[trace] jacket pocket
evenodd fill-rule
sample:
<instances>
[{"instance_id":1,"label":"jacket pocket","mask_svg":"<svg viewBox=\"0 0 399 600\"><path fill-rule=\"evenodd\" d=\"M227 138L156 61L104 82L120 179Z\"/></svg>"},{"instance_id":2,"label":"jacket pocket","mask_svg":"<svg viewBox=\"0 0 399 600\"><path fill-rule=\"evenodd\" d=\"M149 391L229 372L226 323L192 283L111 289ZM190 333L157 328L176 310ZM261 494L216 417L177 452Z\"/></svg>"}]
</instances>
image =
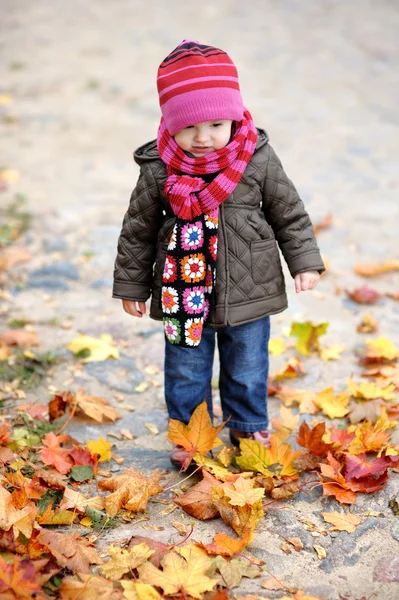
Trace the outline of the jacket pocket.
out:
<instances>
[{"instance_id":1,"label":"jacket pocket","mask_svg":"<svg viewBox=\"0 0 399 600\"><path fill-rule=\"evenodd\" d=\"M265 286L268 294L278 293L284 286L284 280L281 265L280 257L277 245L274 239L260 240L251 242L251 268L252 278L255 284Z\"/></svg>"}]
</instances>

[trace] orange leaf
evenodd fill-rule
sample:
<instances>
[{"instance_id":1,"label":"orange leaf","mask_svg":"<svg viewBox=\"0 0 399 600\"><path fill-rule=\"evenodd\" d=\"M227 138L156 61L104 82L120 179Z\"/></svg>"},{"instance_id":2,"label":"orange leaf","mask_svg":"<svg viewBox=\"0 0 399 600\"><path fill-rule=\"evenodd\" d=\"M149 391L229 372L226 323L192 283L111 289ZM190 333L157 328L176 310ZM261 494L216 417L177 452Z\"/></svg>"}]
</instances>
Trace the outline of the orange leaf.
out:
<instances>
[{"instance_id":1,"label":"orange leaf","mask_svg":"<svg viewBox=\"0 0 399 600\"><path fill-rule=\"evenodd\" d=\"M142 472L130 467L117 476L106 480L102 480L98 482L98 489L114 492L105 498L105 505L107 516L115 516L121 508L135 512L145 512L149 497L162 492L162 488L159 483L160 475L154 472L150 477L146 477Z\"/></svg>"},{"instance_id":2,"label":"orange leaf","mask_svg":"<svg viewBox=\"0 0 399 600\"><path fill-rule=\"evenodd\" d=\"M355 504L356 502L356 495L340 471L342 469L342 465L329 453L327 458L328 464L320 463L321 476L323 488L323 496L333 495L340 503Z\"/></svg>"},{"instance_id":3,"label":"orange leaf","mask_svg":"<svg viewBox=\"0 0 399 600\"><path fill-rule=\"evenodd\" d=\"M62 567L66 567L73 571L81 573L89 573L89 568L91 564L102 564L103 562L96 551L91 545L89 541L79 536L78 533L65 534L52 531L42 530L38 536L37 540L48 548L48 549Z\"/></svg>"},{"instance_id":4,"label":"orange leaf","mask_svg":"<svg viewBox=\"0 0 399 600\"><path fill-rule=\"evenodd\" d=\"M313 454L317 456L325 456L332 447L331 444L327 444L322 441L323 436L325 432L325 423L318 423L312 430L304 421L299 428L299 434L296 440L301 446L306 448Z\"/></svg>"},{"instance_id":5,"label":"orange leaf","mask_svg":"<svg viewBox=\"0 0 399 600\"><path fill-rule=\"evenodd\" d=\"M11 443L10 435L11 431L10 430L10 426L7 424L3 424L1 425L0 426L0 445L7 445L10 441Z\"/></svg>"},{"instance_id":6,"label":"orange leaf","mask_svg":"<svg viewBox=\"0 0 399 600\"><path fill-rule=\"evenodd\" d=\"M34 594L41 590L41 584L37 579L34 564L29 558L21 559L18 555L14 555L13 563L9 564L0 556L0 597L6 600L32 598Z\"/></svg>"},{"instance_id":7,"label":"orange leaf","mask_svg":"<svg viewBox=\"0 0 399 600\"><path fill-rule=\"evenodd\" d=\"M203 455L208 451L222 444L222 442L216 437L218 432L224 427L224 422L217 427L213 427L208 411L206 402L204 400L195 410L191 417L190 421L187 425L177 420L173 419L169 419L168 439L177 445L181 446L189 452L189 457L186 459L183 470L187 468L190 463L193 456L197 452Z\"/></svg>"},{"instance_id":8,"label":"orange leaf","mask_svg":"<svg viewBox=\"0 0 399 600\"><path fill-rule=\"evenodd\" d=\"M329 212L324 216L322 220L314 225L314 233L316 237L320 232L320 231L331 227L333 221L333 217L332 213Z\"/></svg>"},{"instance_id":9,"label":"orange leaf","mask_svg":"<svg viewBox=\"0 0 399 600\"><path fill-rule=\"evenodd\" d=\"M0 336L0 340L11 346L27 347L34 346L40 346L40 341L38 337L34 332L23 329L13 329L3 332Z\"/></svg>"},{"instance_id":10,"label":"orange leaf","mask_svg":"<svg viewBox=\"0 0 399 600\"><path fill-rule=\"evenodd\" d=\"M298 358L294 357L290 359L287 362L280 371L274 374L270 375L270 377L277 380L287 378L293 378L305 375L305 370L302 365L301 361Z\"/></svg>"},{"instance_id":11,"label":"orange leaf","mask_svg":"<svg viewBox=\"0 0 399 600\"><path fill-rule=\"evenodd\" d=\"M380 300L381 294L377 291L368 287L369 286L365 285L352 291L346 290L346 294L354 301L360 304L374 304Z\"/></svg>"},{"instance_id":12,"label":"orange leaf","mask_svg":"<svg viewBox=\"0 0 399 600\"><path fill-rule=\"evenodd\" d=\"M355 273L364 277L372 277L383 273L395 271L399 270L399 260L388 260L383 263L379 264L372 263L368 264L355 264L354 269Z\"/></svg>"},{"instance_id":13,"label":"orange leaf","mask_svg":"<svg viewBox=\"0 0 399 600\"><path fill-rule=\"evenodd\" d=\"M241 538L232 538L223 533L217 533L214 537L212 543L208 544L197 543L197 545L206 550L208 554L215 555L232 556L235 554L240 552L252 542L255 536L252 531L248 530Z\"/></svg>"},{"instance_id":14,"label":"orange leaf","mask_svg":"<svg viewBox=\"0 0 399 600\"><path fill-rule=\"evenodd\" d=\"M56 436L52 431L43 438L43 445L47 447L41 450L40 457L44 464L53 466L62 474L66 474L71 468L73 463L69 457L69 450L59 445L70 437L66 435L62 436Z\"/></svg>"}]
</instances>

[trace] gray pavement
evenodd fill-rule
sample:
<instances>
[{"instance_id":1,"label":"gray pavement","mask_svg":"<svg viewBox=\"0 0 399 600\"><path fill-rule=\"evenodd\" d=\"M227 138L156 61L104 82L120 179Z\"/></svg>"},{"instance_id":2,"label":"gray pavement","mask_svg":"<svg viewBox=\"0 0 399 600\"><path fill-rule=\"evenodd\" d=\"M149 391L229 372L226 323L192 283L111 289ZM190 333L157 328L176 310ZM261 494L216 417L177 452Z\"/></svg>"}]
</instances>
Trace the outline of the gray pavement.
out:
<instances>
[{"instance_id":1,"label":"gray pavement","mask_svg":"<svg viewBox=\"0 0 399 600\"><path fill-rule=\"evenodd\" d=\"M271 142L305 201L312 218L318 222L328 211L334 215L333 227L319 234L320 247L332 266L315 292L295 296L292 281L287 277L291 308L273 319L273 338L281 335L293 320L330 321L326 342L343 344L346 349L340 361L324 363L314 357L304 361L308 373L299 385L318 391L332 385L338 390L345 390L348 376L360 374L353 351L364 339L355 329L363 309L338 291L365 283L352 272L354 263L399 258L398 229L399 118L397 109L399 4L393 0L280 0L198 2L118 0L105 2L3 0L0 30L0 94L11 97L0 102L1 168L15 169L21 176L1 194L1 204L11 203L17 193L24 194L34 222L21 242L31 250L33 260L15 269L19 281L9 299L0 300L2 320L25 317L34 320L44 350L60 350L80 332L95 336L109 332L122 348L121 360L89 365L77 371L70 360L59 365L45 384L26 397L46 403L54 389L80 389L105 397L116 405L131 404L135 412L120 409L123 419L110 426L74 420L68 430L82 440L128 428L136 436L134 440L115 442L127 465L167 468L169 445L165 435L167 423L162 386L163 336L160 324L147 318L136 320L122 312L121 302L111 299L112 269L121 222L138 173L131 157L133 149L156 136L159 112L155 81L158 64L184 37L197 39L226 49L238 66L244 99L257 124L268 131ZM353 513L377 512L352 534L342 533L316 539L326 550L327 558L319 561L313 548L314 538L303 526L303 518L321 524L320 510L335 510L338 504L315 491L284 503L288 510L270 510L260 525L251 552L266 562L267 569L286 583L329 600L369 598L394 600L399 594L399 527L387 502L399 493L398 476L393 475L383 492L360 496ZM101 539L102 546L135 533L166 541L177 540L171 521L185 518L178 508L166 522L159 504L150 506L151 524L162 524L163 530L148 532L139 524L107 532ZM399 303L385 298L371 310L379 323L379 332L399 345ZM219 521L195 524L194 538L209 541L217 530L229 530ZM389 274L367 283L383 292L399 290L399 274ZM305 551L287 555L280 549L281 535L302 538ZM238 591L276 598L283 593L260 590L259 580L244 580ZM286 360L287 355L272 359L273 372ZM151 421L161 432L154 437L144 425ZM278 415L279 401L270 400L270 413ZM143 380L149 384L145 392L134 391ZM66 320L73 321L70 330L56 326Z\"/></svg>"}]
</instances>

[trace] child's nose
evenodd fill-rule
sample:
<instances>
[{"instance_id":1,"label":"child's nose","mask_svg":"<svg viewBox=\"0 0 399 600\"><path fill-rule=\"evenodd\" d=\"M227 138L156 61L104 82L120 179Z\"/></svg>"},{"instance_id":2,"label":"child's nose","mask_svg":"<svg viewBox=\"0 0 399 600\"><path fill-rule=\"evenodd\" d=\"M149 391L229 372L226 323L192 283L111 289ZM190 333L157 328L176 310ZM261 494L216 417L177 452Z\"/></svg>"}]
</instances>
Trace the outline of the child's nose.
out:
<instances>
[{"instance_id":1,"label":"child's nose","mask_svg":"<svg viewBox=\"0 0 399 600\"><path fill-rule=\"evenodd\" d=\"M195 140L200 143L203 143L207 141L208 137L206 130L200 129L196 131L195 136Z\"/></svg>"}]
</instances>

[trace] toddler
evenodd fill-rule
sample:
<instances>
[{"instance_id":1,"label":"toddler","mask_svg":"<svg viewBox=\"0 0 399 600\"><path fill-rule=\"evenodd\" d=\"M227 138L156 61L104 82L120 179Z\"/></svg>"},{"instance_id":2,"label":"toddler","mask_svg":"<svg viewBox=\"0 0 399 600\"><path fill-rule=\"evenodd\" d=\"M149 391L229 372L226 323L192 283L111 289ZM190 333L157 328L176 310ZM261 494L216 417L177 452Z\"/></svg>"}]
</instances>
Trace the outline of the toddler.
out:
<instances>
[{"instance_id":1,"label":"toddler","mask_svg":"<svg viewBox=\"0 0 399 600\"><path fill-rule=\"evenodd\" d=\"M324 268L310 219L301 200L269 143L266 131L255 128L251 115L243 104L235 65L223 50L185 39L159 66L157 82L162 117L157 139L142 146L133 155L140 167L140 175L123 222L115 265L113 297L122 299L125 312L140 318L146 313L145 301L151 296L150 317L163 321L165 336L165 396L169 417L187 423L196 408L205 398L212 416L211 381L216 336L220 357L219 387L224 419L228 419L231 441L237 446L241 437L252 438L268 446L267 382L268 366L269 316L287 308L287 299L277 243L294 279L296 292L314 289ZM170 458L174 465L181 466L188 454L176 445Z\"/></svg>"}]
</instances>

